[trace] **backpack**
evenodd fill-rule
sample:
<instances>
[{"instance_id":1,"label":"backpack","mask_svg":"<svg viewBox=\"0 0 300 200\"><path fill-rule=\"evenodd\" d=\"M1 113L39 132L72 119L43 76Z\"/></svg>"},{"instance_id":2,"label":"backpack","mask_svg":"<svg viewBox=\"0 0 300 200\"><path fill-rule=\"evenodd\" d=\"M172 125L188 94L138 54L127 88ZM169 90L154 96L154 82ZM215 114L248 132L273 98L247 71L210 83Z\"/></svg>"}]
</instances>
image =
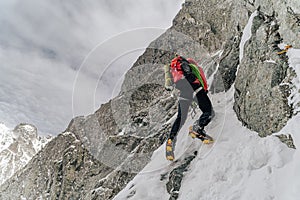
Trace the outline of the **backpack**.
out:
<instances>
[{"instance_id":1,"label":"backpack","mask_svg":"<svg viewBox=\"0 0 300 200\"><path fill-rule=\"evenodd\" d=\"M208 89L207 81L204 72L202 68L198 66L196 62L192 59L191 58L185 59L185 58L181 56L176 56L171 62L171 71L173 78L174 83L175 83L184 78L185 78L191 83L201 84L201 85L206 92Z\"/></svg>"}]
</instances>

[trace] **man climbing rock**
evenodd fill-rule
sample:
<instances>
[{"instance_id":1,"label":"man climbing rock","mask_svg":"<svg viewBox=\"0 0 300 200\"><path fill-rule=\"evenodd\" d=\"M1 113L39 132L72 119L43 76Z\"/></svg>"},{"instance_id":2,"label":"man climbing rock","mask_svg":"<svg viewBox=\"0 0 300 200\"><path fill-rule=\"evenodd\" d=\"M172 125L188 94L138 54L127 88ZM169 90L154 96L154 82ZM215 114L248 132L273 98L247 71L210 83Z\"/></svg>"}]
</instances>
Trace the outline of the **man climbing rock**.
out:
<instances>
[{"instance_id":1,"label":"man climbing rock","mask_svg":"<svg viewBox=\"0 0 300 200\"><path fill-rule=\"evenodd\" d=\"M174 85L176 89L180 90L180 94L178 100L178 110L177 117L172 127L166 143L166 158L171 161L174 160L174 152L177 134L185 122L187 118L189 108L193 101L196 101L202 113L199 119L195 121L193 125L189 129L189 134L194 138L199 138L204 144L213 143L213 138L206 134L204 128L210 122L214 115L214 113L211 102L207 94L208 90L207 82L203 70L197 64L194 60L190 58L186 59L181 56L177 56L172 60L170 65L165 65L164 69L165 71L165 88L168 90L172 90Z\"/></svg>"}]
</instances>

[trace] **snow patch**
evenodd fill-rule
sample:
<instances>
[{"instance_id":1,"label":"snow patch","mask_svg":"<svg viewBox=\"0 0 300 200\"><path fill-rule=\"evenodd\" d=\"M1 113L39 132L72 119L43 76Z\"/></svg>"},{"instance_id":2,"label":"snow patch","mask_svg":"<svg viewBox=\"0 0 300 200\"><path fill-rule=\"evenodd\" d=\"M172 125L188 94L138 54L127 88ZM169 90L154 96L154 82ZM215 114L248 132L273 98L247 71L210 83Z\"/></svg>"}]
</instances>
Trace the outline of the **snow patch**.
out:
<instances>
[{"instance_id":1,"label":"snow patch","mask_svg":"<svg viewBox=\"0 0 300 200\"><path fill-rule=\"evenodd\" d=\"M32 126L28 124L22 126L26 131L30 132L34 132L35 130L36 129Z\"/></svg>"},{"instance_id":2,"label":"snow patch","mask_svg":"<svg viewBox=\"0 0 300 200\"><path fill-rule=\"evenodd\" d=\"M244 49L245 43L251 38L252 32L251 34L251 29L254 17L258 15L258 11L256 11L252 13L248 21L248 22L243 31L243 36L242 34L241 41L239 46L240 52L239 56L240 60L240 64L243 58L244 53Z\"/></svg>"},{"instance_id":3,"label":"snow patch","mask_svg":"<svg viewBox=\"0 0 300 200\"><path fill-rule=\"evenodd\" d=\"M0 123L0 152L5 149L9 147L13 142L12 134L13 134L11 130L2 123Z\"/></svg>"},{"instance_id":4,"label":"snow patch","mask_svg":"<svg viewBox=\"0 0 300 200\"><path fill-rule=\"evenodd\" d=\"M277 64L276 61L269 59L271 60L266 60L263 62L268 63Z\"/></svg>"}]
</instances>

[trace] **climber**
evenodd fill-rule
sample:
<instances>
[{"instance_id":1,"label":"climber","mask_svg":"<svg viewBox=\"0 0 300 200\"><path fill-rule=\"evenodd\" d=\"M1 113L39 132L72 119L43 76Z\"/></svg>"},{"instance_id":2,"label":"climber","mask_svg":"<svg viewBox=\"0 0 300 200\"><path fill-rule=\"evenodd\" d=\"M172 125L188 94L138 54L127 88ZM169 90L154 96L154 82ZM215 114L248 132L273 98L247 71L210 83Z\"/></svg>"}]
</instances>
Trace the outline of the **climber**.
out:
<instances>
[{"instance_id":1,"label":"climber","mask_svg":"<svg viewBox=\"0 0 300 200\"><path fill-rule=\"evenodd\" d=\"M185 122L188 114L188 110L190 106L195 99L202 113L199 119L194 122L193 126L190 127L190 134L193 138L196 137L200 139L204 143L210 143L214 141L210 136L206 134L204 128L210 122L214 115L214 113L211 102L207 94L208 90L206 79L203 72L202 68L198 67L197 63L191 58L185 59L184 57L176 55L176 57L172 60L170 65L164 65L165 77L165 88L168 90L173 90L173 86L181 92L178 99L178 110L177 117L172 127L167 139L166 148L166 156L168 160L174 160L174 150L176 141L176 137L179 131Z\"/></svg>"}]
</instances>

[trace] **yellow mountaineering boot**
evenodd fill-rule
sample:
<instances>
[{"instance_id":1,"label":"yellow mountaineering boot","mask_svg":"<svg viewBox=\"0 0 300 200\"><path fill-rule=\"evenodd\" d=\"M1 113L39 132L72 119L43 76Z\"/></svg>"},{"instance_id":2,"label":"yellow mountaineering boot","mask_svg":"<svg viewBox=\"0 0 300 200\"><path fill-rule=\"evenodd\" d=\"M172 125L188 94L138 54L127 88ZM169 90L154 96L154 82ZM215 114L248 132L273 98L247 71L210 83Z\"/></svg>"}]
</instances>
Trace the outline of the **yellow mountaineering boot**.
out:
<instances>
[{"instance_id":1,"label":"yellow mountaineering boot","mask_svg":"<svg viewBox=\"0 0 300 200\"><path fill-rule=\"evenodd\" d=\"M198 130L198 132L193 129L193 126L190 126L189 129L189 134L193 139L196 138L200 139L204 144L210 144L214 142L213 138L207 134L206 133L203 128Z\"/></svg>"},{"instance_id":2,"label":"yellow mountaineering boot","mask_svg":"<svg viewBox=\"0 0 300 200\"><path fill-rule=\"evenodd\" d=\"M174 159L174 148L175 144L174 146L175 141L169 138L168 140L167 138L166 147L166 156L167 160L173 161Z\"/></svg>"}]
</instances>

